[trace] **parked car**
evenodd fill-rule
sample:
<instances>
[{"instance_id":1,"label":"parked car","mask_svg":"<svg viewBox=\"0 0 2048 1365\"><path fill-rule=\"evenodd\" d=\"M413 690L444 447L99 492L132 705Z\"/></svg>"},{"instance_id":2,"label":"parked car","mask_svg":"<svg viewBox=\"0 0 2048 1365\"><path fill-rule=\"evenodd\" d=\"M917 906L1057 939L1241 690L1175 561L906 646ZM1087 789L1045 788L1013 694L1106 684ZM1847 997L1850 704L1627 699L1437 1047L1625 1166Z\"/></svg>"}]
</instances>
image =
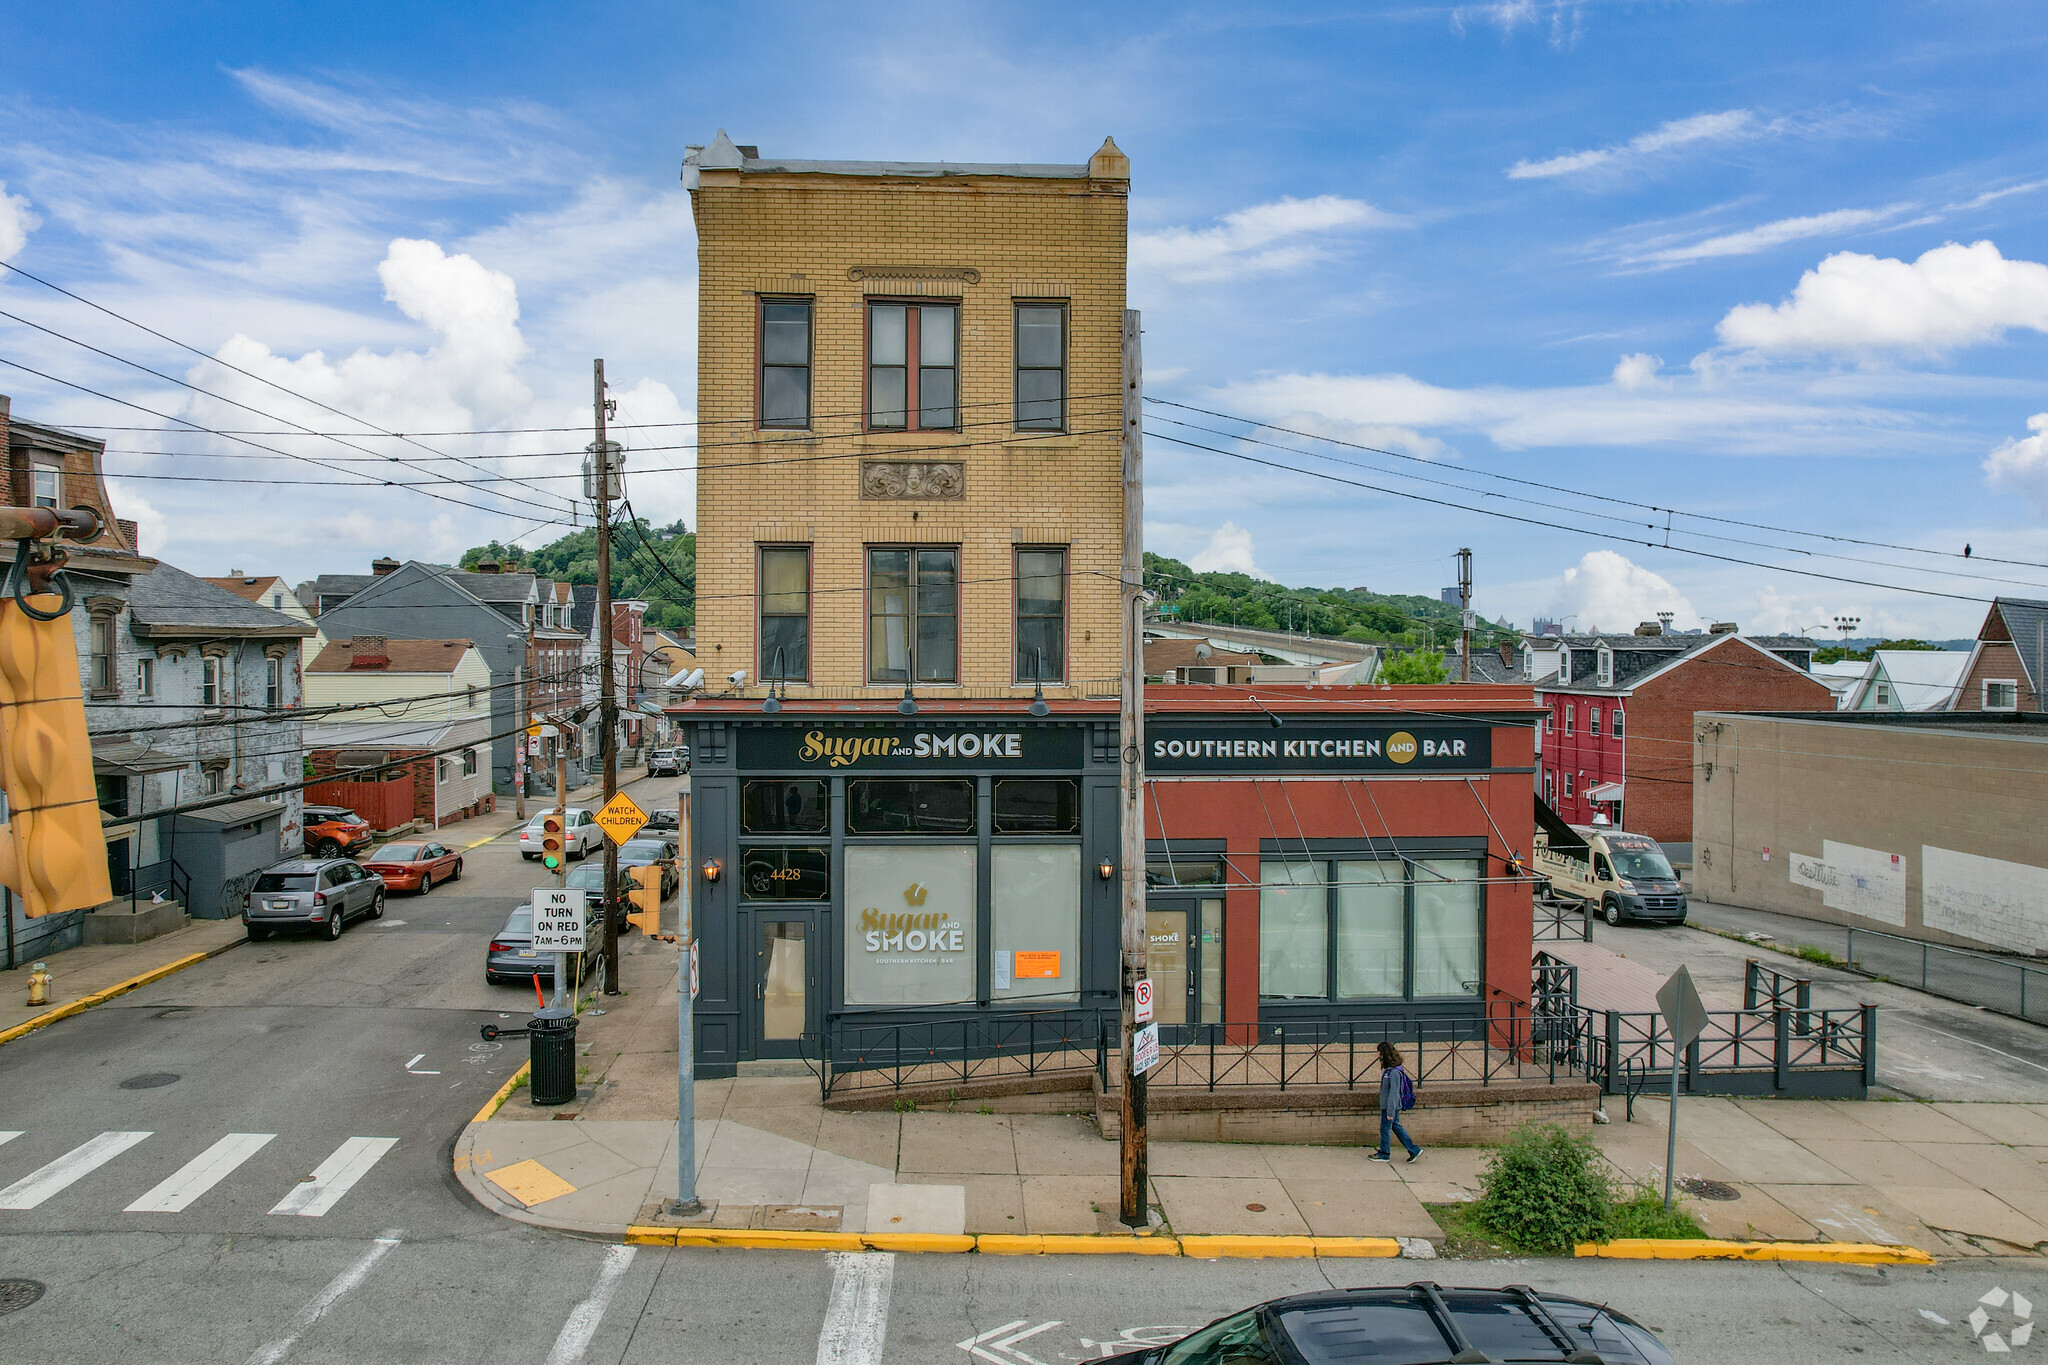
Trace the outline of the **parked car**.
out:
<instances>
[{"instance_id":1,"label":"parked car","mask_svg":"<svg viewBox=\"0 0 2048 1365\"><path fill-rule=\"evenodd\" d=\"M1646 1327L1610 1308L1520 1285L1496 1289L1456 1288L1421 1282L1406 1286L1313 1292L1277 1299L1226 1317L1169 1345L1110 1356L1102 1365L1321 1365L1329 1362L1394 1365L1435 1365L1449 1361L1540 1362L1598 1360L1610 1365L1675 1365L1671 1353Z\"/></svg>"},{"instance_id":2,"label":"parked car","mask_svg":"<svg viewBox=\"0 0 2048 1365\"><path fill-rule=\"evenodd\" d=\"M680 829L679 819L680 813L678 808L657 808L648 812L648 818L640 833L644 836L650 834L663 834L672 838L676 837Z\"/></svg>"},{"instance_id":3,"label":"parked car","mask_svg":"<svg viewBox=\"0 0 2048 1365\"><path fill-rule=\"evenodd\" d=\"M680 775L683 769L681 758L676 749L670 748L652 750L648 759L647 772L649 776L667 775L672 776Z\"/></svg>"},{"instance_id":4,"label":"parked car","mask_svg":"<svg viewBox=\"0 0 2048 1365\"><path fill-rule=\"evenodd\" d=\"M436 883L458 880L463 873L460 854L435 841L402 841L385 844L363 861L361 867L382 879L389 889L415 891L425 895Z\"/></svg>"},{"instance_id":5,"label":"parked car","mask_svg":"<svg viewBox=\"0 0 2048 1365\"><path fill-rule=\"evenodd\" d=\"M678 845L674 840L657 834L649 836L643 827L642 833L621 846L618 857L618 865L622 873L635 866L659 865L661 869L661 893L664 899L674 895L679 888L680 875L677 863Z\"/></svg>"},{"instance_id":6,"label":"parked car","mask_svg":"<svg viewBox=\"0 0 2048 1365\"><path fill-rule=\"evenodd\" d=\"M565 857L570 860L579 860L594 848L601 848L606 836L596 823L594 813L584 808L568 808L565 813L563 840ZM523 858L530 860L539 858L542 852L543 822L553 811L538 812L520 833L519 846Z\"/></svg>"},{"instance_id":7,"label":"parked car","mask_svg":"<svg viewBox=\"0 0 2048 1365\"><path fill-rule=\"evenodd\" d=\"M486 958L486 979L488 984L524 983L537 976L552 984L554 972L554 953L532 948L532 908L530 902L522 902L512 907L506 921L489 942ZM595 947L602 932L601 911L594 905L586 905L586 943Z\"/></svg>"},{"instance_id":8,"label":"parked car","mask_svg":"<svg viewBox=\"0 0 2048 1365\"><path fill-rule=\"evenodd\" d=\"M349 808L321 805L308 805L303 808L304 842L309 857L330 858L356 854L368 848L375 840L374 832L366 820Z\"/></svg>"},{"instance_id":9,"label":"parked car","mask_svg":"<svg viewBox=\"0 0 2048 1365\"><path fill-rule=\"evenodd\" d=\"M243 897L242 917L248 938L261 942L275 929L312 928L324 931L329 940L340 938L348 919L365 915L374 919L383 915L386 890L384 882L348 859L300 859L281 862L259 874L249 893Z\"/></svg>"},{"instance_id":10,"label":"parked car","mask_svg":"<svg viewBox=\"0 0 2048 1365\"><path fill-rule=\"evenodd\" d=\"M1575 845L1565 846L1561 836L1540 832L1536 835L1532 870L1545 881L1545 889L1556 899L1578 901L1613 925L1633 920L1683 925L1687 914L1686 890L1657 842L1647 836L1616 829L1599 817L1593 825L1569 827L1580 839Z\"/></svg>"}]
</instances>

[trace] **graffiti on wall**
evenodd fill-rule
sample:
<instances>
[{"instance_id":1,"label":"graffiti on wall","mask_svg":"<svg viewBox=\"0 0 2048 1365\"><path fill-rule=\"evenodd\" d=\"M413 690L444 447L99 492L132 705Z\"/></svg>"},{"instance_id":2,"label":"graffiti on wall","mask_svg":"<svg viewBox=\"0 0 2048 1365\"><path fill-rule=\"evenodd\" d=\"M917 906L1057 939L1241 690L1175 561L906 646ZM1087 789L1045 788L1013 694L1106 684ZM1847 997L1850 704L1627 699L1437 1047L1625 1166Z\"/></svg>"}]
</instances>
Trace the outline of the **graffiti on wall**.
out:
<instances>
[{"instance_id":1,"label":"graffiti on wall","mask_svg":"<svg viewBox=\"0 0 2048 1365\"><path fill-rule=\"evenodd\" d=\"M1922 846L1922 921L1926 928L1945 931L1986 945L2014 951L2048 951L2048 870L2041 867L1930 846Z\"/></svg>"},{"instance_id":2,"label":"graffiti on wall","mask_svg":"<svg viewBox=\"0 0 2048 1365\"><path fill-rule=\"evenodd\" d=\"M1825 839L1820 856L1793 852L1786 858L1791 883L1821 892L1822 903L1832 909L1896 927L1906 926L1906 879L1902 856Z\"/></svg>"}]
</instances>

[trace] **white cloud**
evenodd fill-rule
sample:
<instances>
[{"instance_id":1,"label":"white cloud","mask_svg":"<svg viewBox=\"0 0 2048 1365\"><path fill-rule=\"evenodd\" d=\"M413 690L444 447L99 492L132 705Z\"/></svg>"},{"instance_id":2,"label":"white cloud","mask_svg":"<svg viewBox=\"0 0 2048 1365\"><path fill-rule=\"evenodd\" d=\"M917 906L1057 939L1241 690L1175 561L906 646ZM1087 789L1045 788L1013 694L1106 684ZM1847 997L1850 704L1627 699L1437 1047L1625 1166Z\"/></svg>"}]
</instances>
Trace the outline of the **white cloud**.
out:
<instances>
[{"instance_id":1,"label":"white cloud","mask_svg":"<svg viewBox=\"0 0 2048 1365\"><path fill-rule=\"evenodd\" d=\"M1539 161L1520 160L1505 173L1512 179L1542 179L1569 176L1597 170L1611 171L1671 149L1698 143L1735 140L1757 135L1761 127L1751 110L1741 109L1700 114L1665 123L1622 144L1561 155Z\"/></svg>"},{"instance_id":2,"label":"white cloud","mask_svg":"<svg viewBox=\"0 0 2048 1365\"><path fill-rule=\"evenodd\" d=\"M1622 356L1612 372L1612 383L1626 392L1656 387L1666 382L1660 379L1658 372L1663 363L1660 357L1644 353L1635 353Z\"/></svg>"},{"instance_id":3,"label":"white cloud","mask_svg":"<svg viewBox=\"0 0 2048 1365\"><path fill-rule=\"evenodd\" d=\"M1565 570L1555 595L1553 616L1560 620L1576 615L1571 628L1578 631L1603 630L1611 633L1629 631L1641 622L1656 620L1658 611L1673 612L1672 628L1682 630L1703 626L1705 620L1682 592L1667 580L1612 550L1598 550L1586 553L1575 567Z\"/></svg>"},{"instance_id":4,"label":"white cloud","mask_svg":"<svg viewBox=\"0 0 2048 1365\"><path fill-rule=\"evenodd\" d=\"M1533 29L1548 28L1547 40L1554 49L1565 50L1575 46L1582 31L1583 3L1578 0L1491 0L1487 3L1456 7L1451 14L1452 30L1462 36L1469 24L1476 22L1499 28L1504 42L1525 24Z\"/></svg>"},{"instance_id":5,"label":"white cloud","mask_svg":"<svg viewBox=\"0 0 2048 1365\"><path fill-rule=\"evenodd\" d=\"M1186 282L1216 280L1292 270L1329 258L1333 249L1329 239L1336 233L1401 224L1403 220L1361 201L1331 194L1305 199L1289 197L1226 214L1215 227L1196 229L1179 226L1131 234L1130 255L1134 268L1154 270L1174 280Z\"/></svg>"},{"instance_id":6,"label":"white cloud","mask_svg":"<svg viewBox=\"0 0 2048 1365\"><path fill-rule=\"evenodd\" d=\"M1990 486L2022 493L2042 511L2048 514L2048 413L2041 413L2028 418L2027 426L2034 433L2028 437L2009 439L1992 450L1983 465Z\"/></svg>"},{"instance_id":7,"label":"white cloud","mask_svg":"<svg viewBox=\"0 0 2048 1365\"><path fill-rule=\"evenodd\" d=\"M40 220L31 212L29 200L25 197L7 193L5 181L0 181L0 261L12 259L26 244L30 232L40 225Z\"/></svg>"},{"instance_id":8,"label":"white cloud","mask_svg":"<svg viewBox=\"0 0 2048 1365\"><path fill-rule=\"evenodd\" d=\"M2000 340L2012 328L2048 331L2048 265L2005 258L1988 239L1966 246L1952 242L1928 251L1913 262L1849 252L1830 254L1816 269L1805 272L1789 298L1778 304L1745 304L1732 309L1717 327L1722 342L1735 348L1764 352L1866 356L1883 350L1934 358L1958 347Z\"/></svg>"},{"instance_id":9,"label":"white cloud","mask_svg":"<svg viewBox=\"0 0 2048 1365\"><path fill-rule=\"evenodd\" d=\"M1192 556L1189 561L1190 567L1199 572L1235 572L1270 580L1272 576L1259 569L1254 561L1252 534L1227 520L1212 535L1206 547Z\"/></svg>"},{"instance_id":10,"label":"white cloud","mask_svg":"<svg viewBox=\"0 0 2048 1365\"><path fill-rule=\"evenodd\" d=\"M1760 253L1786 243L1839 233L1892 221L1916 206L1902 203L1875 209L1845 209L1814 215L1781 219L1687 244L1648 251L1624 260L1667 265L1686 264L1700 260Z\"/></svg>"}]
</instances>

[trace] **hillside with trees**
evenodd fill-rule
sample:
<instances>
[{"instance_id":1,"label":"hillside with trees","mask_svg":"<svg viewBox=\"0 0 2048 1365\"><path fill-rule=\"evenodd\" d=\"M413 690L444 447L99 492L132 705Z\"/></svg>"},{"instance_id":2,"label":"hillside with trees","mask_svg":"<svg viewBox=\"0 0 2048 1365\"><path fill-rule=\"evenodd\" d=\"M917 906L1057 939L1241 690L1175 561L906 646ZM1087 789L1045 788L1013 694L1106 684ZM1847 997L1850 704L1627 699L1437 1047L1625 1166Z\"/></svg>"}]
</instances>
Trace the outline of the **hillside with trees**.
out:
<instances>
[{"instance_id":1,"label":"hillside with trees","mask_svg":"<svg viewBox=\"0 0 2048 1365\"><path fill-rule=\"evenodd\" d=\"M652 628L689 632L694 622L695 537L680 521L658 528L643 519L630 522L622 519L614 523L611 570L612 592L616 598L642 600L649 604L646 622ZM583 528L532 551L495 541L465 551L459 566L467 570L482 562L496 560L509 571L525 571L576 584L597 583L596 528Z\"/></svg>"},{"instance_id":2,"label":"hillside with trees","mask_svg":"<svg viewBox=\"0 0 2048 1365\"><path fill-rule=\"evenodd\" d=\"M1237 572L1196 572L1180 561L1147 552L1144 557L1145 586L1158 597L1159 615L1185 621L1312 634L1416 648L1440 647L1456 640L1460 630L1460 609L1435 598L1412 594L1382 594L1366 588L1292 588ZM1511 627L1481 619L1475 624L1475 646L1513 635Z\"/></svg>"}]
</instances>

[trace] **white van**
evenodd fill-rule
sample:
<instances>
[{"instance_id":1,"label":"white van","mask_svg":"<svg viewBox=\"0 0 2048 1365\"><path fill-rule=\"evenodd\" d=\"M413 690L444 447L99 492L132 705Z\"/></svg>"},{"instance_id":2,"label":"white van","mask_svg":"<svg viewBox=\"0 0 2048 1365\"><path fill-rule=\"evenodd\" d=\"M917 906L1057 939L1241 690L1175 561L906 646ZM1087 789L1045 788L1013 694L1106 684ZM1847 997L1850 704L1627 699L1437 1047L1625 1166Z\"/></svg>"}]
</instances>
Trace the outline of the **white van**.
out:
<instances>
[{"instance_id":1,"label":"white van","mask_svg":"<svg viewBox=\"0 0 2048 1365\"><path fill-rule=\"evenodd\" d=\"M1687 902L1684 888L1657 842L1645 836L1599 824L1569 826L1584 842L1578 847L1552 846L1551 836L1539 830L1535 839L1533 872L1544 880L1551 895L1595 907L1608 924L1617 925L1629 920L1682 924L1686 919Z\"/></svg>"}]
</instances>

